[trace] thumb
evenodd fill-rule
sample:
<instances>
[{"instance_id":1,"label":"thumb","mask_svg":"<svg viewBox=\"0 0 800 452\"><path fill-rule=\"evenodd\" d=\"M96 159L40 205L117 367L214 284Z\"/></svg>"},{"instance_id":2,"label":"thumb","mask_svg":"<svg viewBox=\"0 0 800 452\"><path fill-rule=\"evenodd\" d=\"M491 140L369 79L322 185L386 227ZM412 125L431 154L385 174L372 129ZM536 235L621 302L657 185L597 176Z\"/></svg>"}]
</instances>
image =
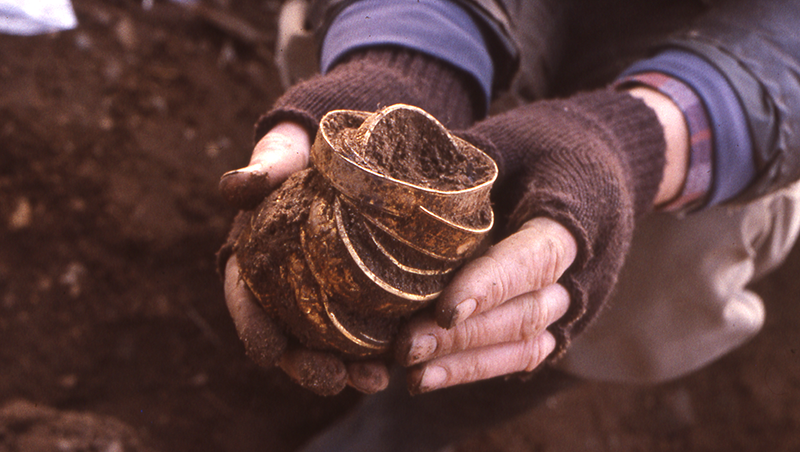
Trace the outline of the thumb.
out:
<instances>
[{"instance_id":1,"label":"thumb","mask_svg":"<svg viewBox=\"0 0 800 452\"><path fill-rule=\"evenodd\" d=\"M304 127L294 122L286 121L278 124L259 140L255 146L248 166L225 173L221 178L219 188L224 198L235 207L246 210L254 208L268 194L294 173L303 169L308 166L310 150L312 141L309 133Z\"/></svg>"}]
</instances>

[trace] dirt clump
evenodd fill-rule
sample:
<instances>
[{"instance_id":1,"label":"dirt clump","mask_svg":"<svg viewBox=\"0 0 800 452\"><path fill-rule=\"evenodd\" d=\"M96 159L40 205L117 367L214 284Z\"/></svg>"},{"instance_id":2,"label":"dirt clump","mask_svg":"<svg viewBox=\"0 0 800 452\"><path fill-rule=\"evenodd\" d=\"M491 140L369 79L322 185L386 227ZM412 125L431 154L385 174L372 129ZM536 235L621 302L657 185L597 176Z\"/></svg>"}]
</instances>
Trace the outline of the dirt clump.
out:
<instances>
[{"instance_id":1,"label":"dirt clump","mask_svg":"<svg viewBox=\"0 0 800 452\"><path fill-rule=\"evenodd\" d=\"M436 120L413 106L392 106L371 115L359 112L327 115L323 120L312 153L312 167L291 177L250 214L249 222L235 244L242 277L268 312L285 326L288 333L312 349L337 351L351 357L376 356L387 352L401 320L435 300L458 266L479 248L475 246L465 247L447 234L452 225L435 217L428 221L440 230L437 237L414 240L414 235L431 231L413 231L410 237L390 224L406 224L425 207L472 224L491 213L487 185L495 178L496 168L487 155L456 142ZM446 203L439 198L462 196L461 191L484 184L485 188L472 203ZM438 245L459 249L459 255L451 259L436 255ZM478 236L486 231L466 231ZM362 122L352 120L355 114Z\"/></svg>"}]
</instances>

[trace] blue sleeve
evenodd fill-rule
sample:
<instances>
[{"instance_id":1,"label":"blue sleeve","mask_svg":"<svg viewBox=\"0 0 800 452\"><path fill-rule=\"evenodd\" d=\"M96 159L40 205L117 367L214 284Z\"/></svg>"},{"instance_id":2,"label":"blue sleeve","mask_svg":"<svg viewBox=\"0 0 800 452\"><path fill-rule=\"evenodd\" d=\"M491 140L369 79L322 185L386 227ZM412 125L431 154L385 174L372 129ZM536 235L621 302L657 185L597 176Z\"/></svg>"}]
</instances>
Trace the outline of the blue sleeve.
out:
<instances>
[{"instance_id":1,"label":"blue sleeve","mask_svg":"<svg viewBox=\"0 0 800 452\"><path fill-rule=\"evenodd\" d=\"M360 0L344 8L332 22L322 42L321 55L321 71L325 73L331 69L339 59L352 50L371 46L394 45L412 49L440 59L470 74L479 84L489 106L492 90L494 71L493 62L486 42L479 27L470 15L458 5L446 0Z\"/></svg>"},{"instance_id":2,"label":"blue sleeve","mask_svg":"<svg viewBox=\"0 0 800 452\"><path fill-rule=\"evenodd\" d=\"M706 206L712 206L734 198L752 183L756 176L756 165L753 154L754 150L748 124L741 101L724 75L702 57L684 50L667 50L649 59L638 62L624 72L622 76L646 72L659 72L679 80L692 88L704 104L711 128L713 144L713 181Z\"/></svg>"}]
</instances>

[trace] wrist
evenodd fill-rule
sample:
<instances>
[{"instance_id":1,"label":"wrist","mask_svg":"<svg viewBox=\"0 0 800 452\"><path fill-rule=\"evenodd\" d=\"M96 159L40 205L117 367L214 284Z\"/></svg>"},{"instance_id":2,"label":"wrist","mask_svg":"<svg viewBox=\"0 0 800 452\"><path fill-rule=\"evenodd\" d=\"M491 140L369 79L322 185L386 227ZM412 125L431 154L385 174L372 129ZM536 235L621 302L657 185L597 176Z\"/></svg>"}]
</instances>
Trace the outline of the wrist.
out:
<instances>
[{"instance_id":1,"label":"wrist","mask_svg":"<svg viewBox=\"0 0 800 452\"><path fill-rule=\"evenodd\" d=\"M676 199L680 194L685 182L689 161L690 148L689 143L689 132L681 109L666 95L654 89L643 86L637 86L626 90L630 95L640 99L654 111L664 131L665 147L665 158L664 173L653 202L654 207Z\"/></svg>"},{"instance_id":2,"label":"wrist","mask_svg":"<svg viewBox=\"0 0 800 452\"><path fill-rule=\"evenodd\" d=\"M707 201L712 190L713 178L713 146L709 118L702 102L691 87L672 77L656 72L647 72L626 76L617 82L617 86L626 87L656 99L659 105L653 109L660 109L665 138L669 141L666 158L670 165L663 181L664 189L655 203L658 209L665 211L687 211L702 207Z\"/></svg>"},{"instance_id":3,"label":"wrist","mask_svg":"<svg viewBox=\"0 0 800 452\"><path fill-rule=\"evenodd\" d=\"M655 111L640 98L636 97L625 91L618 91L614 89L603 89L596 91L576 94L565 101L565 109L581 121L573 123L570 128L585 127L585 133L594 133L604 144L604 158L607 162L616 161L622 166L619 181L631 198L634 217L638 217L652 209L663 176L666 146L663 127ZM587 159L594 158L586 155Z\"/></svg>"},{"instance_id":4,"label":"wrist","mask_svg":"<svg viewBox=\"0 0 800 452\"><path fill-rule=\"evenodd\" d=\"M320 62L322 73L328 72L351 54L362 49L391 46L407 49L430 56L457 69L472 79L481 99L482 113L486 113L491 99L494 71L493 59L483 33L476 19L464 5L447 0L430 0L423 2L401 2L381 0L364 0L352 2L339 11L326 31L320 48Z\"/></svg>"},{"instance_id":5,"label":"wrist","mask_svg":"<svg viewBox=\"0 0 800 452\"><path fill-rule=\"evenodd\" d=\"M701 56L685 50L668 49L651 58L638 62L623 72L616 86L644 85L659 91L672 99L681 109L689 129L690 153L686 181L679 198L660 207L663 210L676 210L689 211L713 206L737 196L754 180L756 172L753 160L753 143L745 114L739 97L723 72Z\"/></svg>"}]
</instances>

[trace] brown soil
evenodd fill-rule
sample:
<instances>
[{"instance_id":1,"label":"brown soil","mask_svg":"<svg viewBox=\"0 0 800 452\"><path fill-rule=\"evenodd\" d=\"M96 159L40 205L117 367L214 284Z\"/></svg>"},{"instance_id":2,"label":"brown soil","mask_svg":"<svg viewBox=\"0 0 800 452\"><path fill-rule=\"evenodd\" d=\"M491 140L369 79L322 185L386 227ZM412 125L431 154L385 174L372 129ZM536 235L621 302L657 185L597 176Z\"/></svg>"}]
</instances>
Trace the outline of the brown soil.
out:
<instances>
[{"instance_id":1,"label":"brown soil","mask_svg":"<svg viewBox=\"0 0 800 452\"><path fill-rule=\"evenodd\" d=\"M379 173L388 175L394 178L432 189L447 190L456 190L470 187L488 178L490 173L488 165L469 155L463 153L453 144L446 132L435 125L421 115L406 113L402 110L396 110L386 114L374 127L362 155L369 167Z\"/></svg>"},{"instance_id":2,"label":"brown soil","mask_svg":"<svg viewBox=\"0 0 800 452\"><path fill-rule=\"evenodd\" d=\"M322 180L318 173L310 168L294 175L268 197L254 212L245 214L247 218L252 218L237 241L237 256L243 277L255 295L272 316L282 320L287 329L311 347L320 348L326 345L315 336L313 326L295 303L295 287L304 287L316 293L318 288L305 263L299 232L306 222L310 206L320 193L319 184Z\"/></svg>"},{"instance_id":3,"label":"brown soil","mask_svg":"<svg viewBox=\"0 0 800 452\"><path fill-rule=\"evenodd\" d=\"M268 36L263 45L172 4L157 0L152 11L143 11L141 1L74 0L81 28L51 36L27 37L0 36L0 394L0 451L37 450L31 439L57 434L56 446L63 450L124 450L194 451L291 451L357 398L350 389L335 398L318 398L292 384L280 372L259 370L247 360L226 311L212 256L224 238L234 212L224 205L216 190L219 175L248 161L253 123L279 94L277 74L264 52L271 47L277 1L212 3L231 17L247 21ZM800 302L800 255L796 251L782 269L756 287L768 302L766 330L752 342L696 375L652 389L598 384L585 384L550 399L546 405L515 421L459 444L457 451L800 451Z\"/></svg>"},{"instance_id":4,"label":"brown soil","mask_svg":"<svg viewBox=\"0 0 800 452\"><path fill-rule=\"evenodd\" d=\"M261 56L263 51L176 4L157 1L151 11L144 11L140 1L76 0L75 5L81 28L49 36L26 37L0 36L0 344L0 405L17 398L59 409L114 417L129 425L158 451L291 450L354 398L352 392L335 399L321 399L295 386L279 372L259 370L247 360L228 315L213 257L224 238L234 212L224 204L216 188L221 173L246 164L251 150L253 123L281 91L273 65ZM270 49L277 2L237 2L229 8L215 6L229 16L252 23L270 37L262 47ZM0 451L17 450L8 425L0 425Z\"/></svg>"}]
</instances>

